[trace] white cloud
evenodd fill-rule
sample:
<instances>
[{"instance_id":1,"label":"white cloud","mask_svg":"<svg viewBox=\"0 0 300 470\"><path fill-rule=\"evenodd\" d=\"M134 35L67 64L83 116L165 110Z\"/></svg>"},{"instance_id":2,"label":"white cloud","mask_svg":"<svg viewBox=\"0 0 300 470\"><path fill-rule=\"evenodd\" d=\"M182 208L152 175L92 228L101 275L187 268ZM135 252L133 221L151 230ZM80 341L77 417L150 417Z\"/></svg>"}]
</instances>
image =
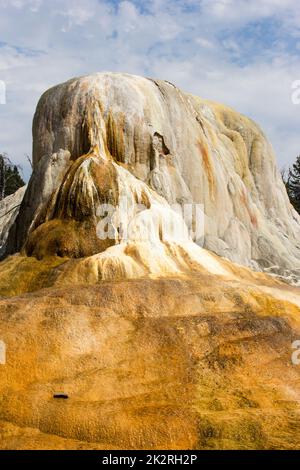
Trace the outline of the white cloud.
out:
<instances>
[{"instance_id":1,"label":"white cloud","mask_svg":"<svg viewBox=\"0 0 300 470\"><path fill-rule=\"evenodd\" d=\"M65 32L69 31L74 26L83 26L90 20L94 17L96 9L93 1L87 1L77 0L76 2L72 1L68 1L62 4L62 9L54 11L54 14L60 15L66 19L64 26L62 27L62 31Z\"/></svg>"},{"instance_id":2,"label":"white cloud","mask_svg":"<svg viewBox=\"0 0 300 470\"><path fill-rule=\"evenodd\" d=\"M195 41L196 43L197 44L204 48L211 49L215 47L215 45L212 41L207 39L203 37L196 37Z\"/></svg>"},{"instance_id":3,"label":"white cloud","mask_svg":"<svg viewBox=\"0 0 300 470\"><path fill-rule=\"evenodd\" d=\"M29 7L31 11L38 11L39 8L43 0L0 0L0 7L12 7L17 9L21 9L25 7Z\"/></svg>"},{"instance_id":4,"label":"white cloud","mask_svg":"<svg viewBox=\"0 0 300 470\"><path fill-rule=\"evenodd\" d=\"M99 0L52 0L48 2L40 0L0 0L0 80L5 80L7 87L7 104L0 106L0 149L8 152L19 162L26 166L24 154L31 152L31 121L38 98L45 89L71 77L103 70L121 71L168 79L184 89L213 100L223 101L255 119L263 126L275 147L281 165L291 162L300 151L299 125L300 121L300 106L291 105L291 83L300 78L299 45L300 4L292 0L158 0L149 1L125 0L120 2ZM276 21L276 29L267 31L268 21Z\"/></svg>"},{"instance_id":5,"label":"white cloud","mask_svg":"<svg viewBox=\"0 0 300 470\"><path fill-rule=\"evenodd\" d=\"M33 62L32 58L24 56L25 55L19 52L13 47L6 45L5 45L1 47L0 64L0 72L4 71L5 70L10 70L14 68L18 67L31 66L29 65L34 63Z\"/></svg>"},{"instance_id":6,"label":"white cloud","mask_svg":"<svg viewBox=\"0 0 300 470\"><path fill-rule=\"evenodd\" d=\"M217 0L202 0L202 6L204 14L221 22L224 24L230 22L232 26L238 25L240 26L250 21L253 21L274 16L279 16L286 13L288 10L293 11L298 11L297 2L294 0Z\"/></svg>"}]
</instances>

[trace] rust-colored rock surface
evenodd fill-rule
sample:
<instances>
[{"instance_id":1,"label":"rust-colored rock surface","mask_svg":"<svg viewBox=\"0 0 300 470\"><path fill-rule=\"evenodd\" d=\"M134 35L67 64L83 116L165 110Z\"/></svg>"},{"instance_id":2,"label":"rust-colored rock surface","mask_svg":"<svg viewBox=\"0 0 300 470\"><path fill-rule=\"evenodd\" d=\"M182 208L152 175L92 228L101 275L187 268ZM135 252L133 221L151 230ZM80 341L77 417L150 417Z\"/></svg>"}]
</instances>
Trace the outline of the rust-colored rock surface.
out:
<instances>
[{"instance_id":1,"label":"rust-colored rock surface","mask_svg":"<svg viewBox=\"0 0 300 470\"><path fill-rule=\"evenodd\" d=\"M0 301L0 333L7 346L7 364L0 367L1 420L0 448L140 448L247 449L298 448L300 434L299 421L300 369L291 363L291 342L299 337L299 309L293 302L280 300L271 294L262 293L259 287L218 279L213 276L194 275L193 279L145 279L105 282L92 286L74 286L47 289ZM287 288L292 299L296 293L294 288ZM69 398L54 398L63 394Z\"/></svg>"}]
</instances>

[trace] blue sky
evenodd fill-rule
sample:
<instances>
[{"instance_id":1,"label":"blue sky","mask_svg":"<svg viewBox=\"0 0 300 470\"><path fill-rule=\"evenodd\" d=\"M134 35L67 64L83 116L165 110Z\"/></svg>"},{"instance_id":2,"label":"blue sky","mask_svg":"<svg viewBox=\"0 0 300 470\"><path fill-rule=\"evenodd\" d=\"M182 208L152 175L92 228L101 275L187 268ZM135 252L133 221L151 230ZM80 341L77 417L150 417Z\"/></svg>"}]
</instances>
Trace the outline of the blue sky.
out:
<instances>
[{"instance_id":1,"label":"blue sky","mask_svg":"<svg viewBox=\"0 0 300 470\"><path fill-rule=\"evenodd\" d=\"M300 2L296 0L158 0L150 1L124 0L0 0L0 80L5 80L7 92L7 104L0 106L0 151L6 151L13 159L24 167L25 176L29 175L29 167L24 155L31 153L31 123L37 100L43 91L53 85L75 76L106 70L121 71L155 77L169 80L185 90L206 98L226 103L256 120L262 127L274 146L280 167L291 164L300 151L300 105L293 104L291 98L293 81L300 80Z\"/></svg>"}]
</instances>

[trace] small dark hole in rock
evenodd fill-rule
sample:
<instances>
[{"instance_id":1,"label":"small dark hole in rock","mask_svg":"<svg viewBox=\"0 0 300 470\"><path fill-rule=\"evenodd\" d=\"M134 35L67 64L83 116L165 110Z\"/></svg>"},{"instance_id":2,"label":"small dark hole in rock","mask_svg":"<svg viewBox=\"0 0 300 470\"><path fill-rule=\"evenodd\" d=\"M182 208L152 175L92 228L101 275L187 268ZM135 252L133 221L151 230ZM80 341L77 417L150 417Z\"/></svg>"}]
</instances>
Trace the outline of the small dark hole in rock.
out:
<instances>
[{"instance_id":1,"label":"small dark hole in rock","mask_svg":"<svg viewBox=\"0 0 300 470\"><path fill-rule=\"evenodd\" d=\"M60 399L67 399L69 398L67 394L59 393L61 394L55 394L54 393L53 398Z\"/></svg>"}]
</instances>

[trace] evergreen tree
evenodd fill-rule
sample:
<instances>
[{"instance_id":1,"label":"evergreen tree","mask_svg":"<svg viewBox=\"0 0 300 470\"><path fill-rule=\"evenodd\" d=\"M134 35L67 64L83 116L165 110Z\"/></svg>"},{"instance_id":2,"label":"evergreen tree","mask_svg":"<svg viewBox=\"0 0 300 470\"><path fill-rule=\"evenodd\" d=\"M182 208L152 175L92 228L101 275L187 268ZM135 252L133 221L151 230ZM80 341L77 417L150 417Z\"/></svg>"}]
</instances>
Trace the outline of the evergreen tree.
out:
<instances>
[{"instance_id":1,"label":"evergreen tree","mask_svg":"<svg viewBox=\"0 0 300 470\"><path fill-rule=\"evenodd\" d=\"M20 166L14 165L6 154L0 154L0 200L11 194L13 194L16 190L25 185L25 183L22 178L20 174Z\"/></svg>"},{"instance_id":2,"label":"evergreen tree","mask_svg":"<svg viewBox=\"0 0 300 470\"><path fill-rule=\"evenodd\" d=\"M287 173L285 169L281 170L282 179L284 183L291 203L297 212L300 214L300 154L296 159L295 163L289 169Z\"/></svg>"}]
</instances>

